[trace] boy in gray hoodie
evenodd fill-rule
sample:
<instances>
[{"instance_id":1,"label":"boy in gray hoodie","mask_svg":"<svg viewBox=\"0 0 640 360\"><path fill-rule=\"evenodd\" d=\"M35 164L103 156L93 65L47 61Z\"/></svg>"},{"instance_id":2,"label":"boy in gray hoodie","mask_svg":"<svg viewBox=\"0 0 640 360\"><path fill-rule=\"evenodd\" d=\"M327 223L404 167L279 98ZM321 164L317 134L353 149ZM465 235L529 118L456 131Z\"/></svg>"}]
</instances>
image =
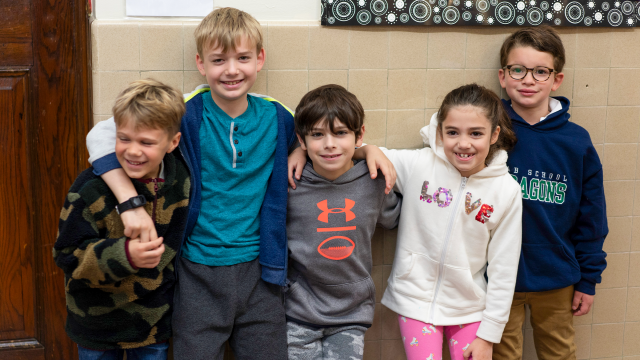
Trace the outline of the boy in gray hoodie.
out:
<instances>
[{"instance_id":1,"label":"boy in gray hoodie","mask_svg":"<svg viewBox=\"0 0 640 360\"><path fill-rule=\"evenodd\" d=\"M307 93L300 102L295 113L295 130L303 150L307 151L309 159L294 190L289 191L287 215L287 231L289 251L289 286L286 296L285 308L287 320L289 359L363 359L364 333L372 324L375 304L375 289L371 276L372 259L371 240L377 223L388 229L397 226L401 206L400 200L393 191L385 195L385 180L381 173L373 180L365 161L353 161L355 147L361 146L364 133L364 110L355 96L339 85L326 85Z\"/></svg>"}]
</instances>

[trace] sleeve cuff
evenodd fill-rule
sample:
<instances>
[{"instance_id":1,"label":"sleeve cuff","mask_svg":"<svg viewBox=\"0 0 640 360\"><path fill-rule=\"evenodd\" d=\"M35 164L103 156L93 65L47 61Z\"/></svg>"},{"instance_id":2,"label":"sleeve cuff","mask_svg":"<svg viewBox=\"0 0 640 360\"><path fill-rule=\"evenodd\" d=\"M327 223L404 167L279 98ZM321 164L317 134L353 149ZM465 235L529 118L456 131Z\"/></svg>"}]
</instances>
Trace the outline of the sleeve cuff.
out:
<instances>
[{"instance_id":1,"label":"sleeve cuff","mask_svg":"<svg viewBox=\"0 0 640 360\"><path fill-rule=\"evenodd\" d=\"M574 290L577 291L581 292L588 295L595 295L595 289L596 285L583 279L578 282L578 283L574 285Z\"/></svg>"},{"instance_id":2,"label":"sleeve cuff","mask_svg":"<svg viewBox=\"0 0 640 360\"><path fill-rule=\"evenodd\" d=\"M129 250L129 243L130 239L126 239L125 244L125 249L127 261L129 262L129 264L134 270L138 270L139 268L135 266L133 262L132 261Z\"/></svg>"},{"instance_id":3,"label":"sleeve cuff","mask_svg":"<svg viewBox=\"0 0 640 360\"><path fill-rule=\"evenodd\" d=\"M476 336L490 342L495 343L500 343L504 329L506 324L500 324L490 319L483 317L483 318L476 334Z\"/></svg>"},{"instance_id":4,"label":"sleeve cuff","mask_svg":"<svg viewBox=\"0 0 640 360\"><path fill-rule=\"evenodd\" d=\"M100 158L95 160L92 164L94 169L93 172L95 175L100 176L105 173L114 169L121 168L121 166L115 154L116 153L112 153Z\"/></svg>"}]
</instances>

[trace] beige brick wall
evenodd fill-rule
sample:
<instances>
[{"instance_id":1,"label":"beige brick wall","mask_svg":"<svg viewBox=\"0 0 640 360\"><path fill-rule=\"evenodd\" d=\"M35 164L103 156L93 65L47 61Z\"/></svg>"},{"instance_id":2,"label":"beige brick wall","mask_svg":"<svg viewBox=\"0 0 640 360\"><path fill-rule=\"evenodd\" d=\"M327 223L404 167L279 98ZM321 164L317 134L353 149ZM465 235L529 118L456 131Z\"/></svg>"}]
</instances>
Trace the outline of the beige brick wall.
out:
<instances>
[{"instance_id":1,"label":"beige brick wall","mask_svg":"<svg viewBox=\"0 0 640 360\"><path fill-rule=\"evenodd\" d=\"M413 148L422 146L418 130L426 124L448 90L469 82L482 84L502 95L497 76L499 65L498 49L504 39L514 28L499 27L325 28L316 23L298 22L263 23L267 61L252 91L273 96L293 109L306 91L327 83L341 84L357 95L366 110L366 142L393 148ZM607 199L610 233L605 243L608 266L598 287L593 312L575 320L579 359L615 358L640 360L640 157L637 150L640 137L640 29L620 29L559 28L567 53L564 82L556 93L572 100L571 119L588 130L604 165L605 192ZM192 34L197 22L144 22L99 20L92 23L92 37L95 122L108 118L116 95L128 83L136 79L152 77L187 92L205 81L195 67L195 45ZM405 359L395 315L378 303L374 323L366 335L365 359ZM379 301L386 285L395 251L396 232L378 229L373 240L373 276ZM525 359L535 359L531 325L525 325Z\"/></svg>"}]
</instances>

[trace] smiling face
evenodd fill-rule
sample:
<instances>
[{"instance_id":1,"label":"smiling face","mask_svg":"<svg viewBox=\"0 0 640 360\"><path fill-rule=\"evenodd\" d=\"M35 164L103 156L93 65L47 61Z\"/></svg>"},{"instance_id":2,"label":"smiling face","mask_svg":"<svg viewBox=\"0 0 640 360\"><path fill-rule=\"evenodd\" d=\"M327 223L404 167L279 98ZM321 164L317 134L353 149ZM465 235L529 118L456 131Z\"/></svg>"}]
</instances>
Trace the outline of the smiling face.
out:
<instances>
[{"instance_id":1,"label":"smiling face","mask_svg":"<svg viewBox=\"0 0 640 360\"><path fill-rule=\"evenodd\" d=\"M545 81L540 82L535 80L532 73L528 72L526 76L520 80L516 80L511 77L508 70L504 69L499 69L499 76L500 83L512 100L512 104L515 111L520 114L523 111L538 111L543 112L548 111L548 101L551 91L557 90L561 84L564 76L564 73L552 73L550 77ZM554 59L552 54L540 51L528 46L514 47L509 53L507 60L507 65L522 65L528 68L533 68L537 66L542 66L554 69Z\"/></svg>"},{"instance_id":2,"label":"smiling face","mask_svg":"<svg viewBox=\"0 0 640 360\"><path fill-rule=\"evenodd\" d=\"M225 105L237 103L246 103L246 95L257 79L257 73L263 68L265 57L265 52L263 48L258 52L256 46L248 39L242 36L236 44L235 49L229 49L226 53L222 51L222 46L218 46L214 48L204 47L202 57L197 53L196 60L197 66L201 74L205 76L210 87L213 100L224 109Z\"/></svg>"},{"instance_id":3,"label":"smiling face","mask_svg":"<svg viewBox=\"0 0 640 360\"><path fill-rule=\"evenodd\" d=\"M445 154L450 163L458 170L463 177L468 177L476 173L485 168L485 161L491 145L497 141L500 131L499 125L492 133L491 128L491 122L485 117L480 108L468 105L451 108L448 113L439 130L439 136L441 137Z\"/></svg>"},{"instance_id":4,"label":"smiling face","mask_svg":"<svg viewBox=\"0 0 640 360\"><path fill-rule=\"evenodd\" d=\"M312 128L310 133L305 136L304 140L298 135L302 149L307 151L308 155L312 161L314 170L320 175L329 180L335 180L347 171L354 165L352 160L355 148L361 146L364 133L364 125L362 126L360 134L357 138L355 133L346 126L339 120L335 118L334 127L334 132L332 133L326 121L323 120L319 122Z\"/></svg>"},{"instance_id":5,"label":"smiling face","mask_svg":"<svg viewBox=\"0 0 640 360\"><path fill-rule=\"evenodd\" d=\"M158 177L161 162L166 154L171 152L178 146L181 134L179 132L170 138L165 130L148 128L140 128L136 129L132 121L125 121L116 129L116 156L123 169L130 178L139 179L154 178Z\"/></svg>"}]
</instances>

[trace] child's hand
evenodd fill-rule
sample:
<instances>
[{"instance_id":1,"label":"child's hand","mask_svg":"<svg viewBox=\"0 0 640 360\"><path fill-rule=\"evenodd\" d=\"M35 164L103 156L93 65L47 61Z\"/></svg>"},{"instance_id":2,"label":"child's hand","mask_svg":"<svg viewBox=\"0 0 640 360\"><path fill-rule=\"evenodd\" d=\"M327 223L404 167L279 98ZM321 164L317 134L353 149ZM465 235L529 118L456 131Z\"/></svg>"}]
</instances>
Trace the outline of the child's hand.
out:
<instances>
[{"instance_id":1,"label":"child's hand","mask_svg":"<svg viewBox=\"0 0 640 360\"><path fill-rule=\"evenodd\" d=\"M476 338L464 352L463 355L464 359L467 360L471 358L474 360L491 360L492 358L493 343L492 343L480 338Z\"/></svg>"},{"instance_id":2,"label":"child's hand","mask_svg":"<svg viewBox=\"0 0 640 360\"><path fill-rule=\"evenodd\" d=\"M127 243L130 259L134 266L138 268L154 268L158 266L165 249L163 242L163 238L160 237L155 240L143 242L138 238L130 240Z\"/></svg>"},{"instance_id":3,"label":"child's hand","mask_svg":"<svg viewBox=\"0 0 640 360\"><path fill-rule=\"evenodd\" d=\"M574 316L580 316L588 314L592 306L594 299L594 295L589 295L575 290L572 306L574 312Z\"/></svg>"},{"instance_id":4,"label":"child's hand","mask_svg":"<svg viewBox=\"0 0 640 360\"><path fill-rule=\"evenodd\" d=\"M122 220L125 228L124 235L132 239L139 238L140 242L145 243L150 241L154 241L158 239L156 229L152 219L142 206L119 214Z\"/></svg>"},{"instance_id":5,"label":"child's hand","mask_svg":"<svg viewBox=\"0 0 640 360\"><path fill-rule=\"evenodd\" d=\"M395 184L396 178L396 173L395 168L391 162L377 146L371 145L367 145L357 150L363 149L367 163L372 179L376 179L379 169L385 177L386 185L385 194L389 194Z\"/></svg>"},{"instance_id":6,"label":"child's hand","mask_svg":"<svg viewBox=\"0 0 640 360\"><path fill-rule=\"evenodd\" d=\"M293 173L295 169L295 179L300 180L302 172L306 163L307 159L307 152L300 147L298 147L289 155L288 160L288 178L289 184L292 189L296 190L296 185L293 179Z\"/></svg>"}]
</instances>

